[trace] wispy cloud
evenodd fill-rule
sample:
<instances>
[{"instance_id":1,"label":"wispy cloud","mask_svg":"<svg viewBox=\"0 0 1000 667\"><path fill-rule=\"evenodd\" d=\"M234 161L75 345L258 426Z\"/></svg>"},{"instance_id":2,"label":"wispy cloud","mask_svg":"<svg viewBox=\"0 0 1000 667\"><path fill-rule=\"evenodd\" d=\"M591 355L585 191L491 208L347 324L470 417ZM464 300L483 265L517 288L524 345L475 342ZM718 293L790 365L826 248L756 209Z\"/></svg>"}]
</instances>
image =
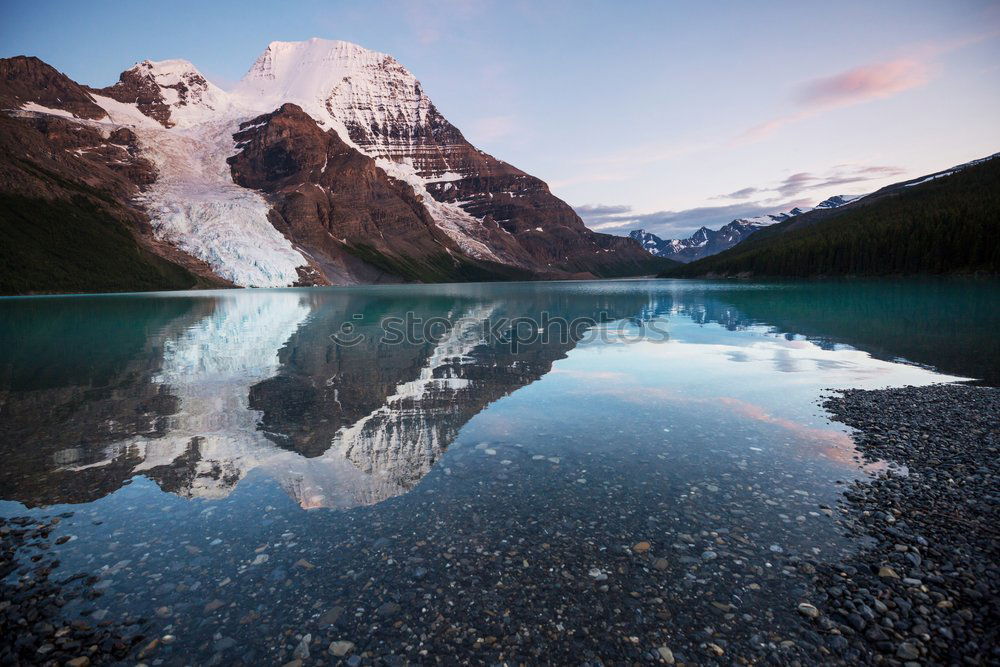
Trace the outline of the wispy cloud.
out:
<instances>
[{"instance_id":1,"label":"wispy cloud","mask_svg":"<svg viewBox=\"0 0 1000 667\"><path fill-rule=\"evenodd\" d=\"M730 193L713 196L712 200L745 200L753 197L760 201L766 202L770 199L785 199L816 190L828 190L823 195L834 194L833 189L839 186L860 183L902 175L907 171L901 167L884 165L839 164L824 172L796 172L773 184L749 186ZM835 194L845 194L840 191Z\"/></svg>"},{"instance_id":2,"label":"wispy cloud","mask_svg":"<svg viewBox=\"0 0 1000 667\"><path fill-rule=\"evenodd\" d=\"M830 190L839 186L859 183L902 175L907 171L899 167L879 165L869 166L847 165L839 165L829 172L822 174L817 174L809 172L800 172L790 175L776 185L760 191L772 190L782 197L792 197L809 191L820 190Z\"/></svg>"},{"instance_id":3,"label":"wispy cloud","mask_svg":"<svg viewBox=\"0 0 1000 667\"><path fill-rule=\"evenodd\" d=\"M664 238L681 238L687 236L700 227L718 228L738 218L751 217L788 210L797 206L809 205L809 200L794 200L770 205L755 203L700 207L677 211L658 211L647 213L637 212L629 205L585 205L574 207L577 213L592 230L622 233L641 227Z\"/></svg>"},{"instance_id":4,"label":"wispy cloud","mask_svg":"<svg viewBox=\"0 0 1000 667\"><path fill-rule=\"evenodd\" d=\"M805 107L822 109L855 104L877 99L886 98L926 83L930 77L929 67L925 63L910 59L901 59L892 61L865 65L832 76L816 79L800 86L796 95L797 101Z\"/></svg>"},{"instance_id":5,"label":"wispy cloud","mask_svg":"<svg viewBox=\"0 0 1000 667\"><path fill-rule=\"evenodd\" d=\"M747 187L711 198L725 200L746 200L754 197L755 201L744 201L716 206L704 206L676 211L666 210L644 213L636 211L630 205L614 204L579 205L573 208L592 230L623 233L640 227L665 238L683 238L702 226L716 229L738 218L753 217L786 211L794 208L814 205L819 199L838 194L857 194L841 190L841 186L880 180L904 174L905 170L896 166L876 165L840 164L824 172L796 172L776 183Z\"/></svg>"},{"instance_id":6,"label":"wispy cloud","mask_svg":"<svg viewBox=\"0 0 1000 667\"><path fill-rule=\"evenodd\" d=\"M930 80L932 67L927 63L916 59L905 58L884 62L871 63L829 76L817 78L800 84L793 93L793 100L798 110L774 118L749 128L735 139L734 144L740 144L761 140L784 126L818 115L826 111L890 97L925 84Z\"/></svg>"},{"instance_id":7,"label":"wispy cloud","mask_svg":"<svg viewBox=\"0 0 1000 667\"><path fill-rule=\"evenodd\" d=\"M755 187L748 187L726 194L713 196L711 199L738 199L736 200L744 199L748 199L753 196L758 194L762 191Z\"/></svg>"}]
</instances>

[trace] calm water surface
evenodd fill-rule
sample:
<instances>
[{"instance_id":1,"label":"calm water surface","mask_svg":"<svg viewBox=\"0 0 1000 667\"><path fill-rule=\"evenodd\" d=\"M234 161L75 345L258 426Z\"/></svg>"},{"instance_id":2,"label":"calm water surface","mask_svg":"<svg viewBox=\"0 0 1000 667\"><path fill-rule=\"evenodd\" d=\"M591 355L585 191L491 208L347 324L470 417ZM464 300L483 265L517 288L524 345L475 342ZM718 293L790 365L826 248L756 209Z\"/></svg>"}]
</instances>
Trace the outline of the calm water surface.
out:
<instances>
[{"instance_id":1,"label":"calm water surface","mask_svg":"<svg viewBox=\"0 0 1000 667\"><path fill-rule=\"evenodd\" d=\"M606 282L380 287L0 299L0 516L67 514L52 537L70 536L53 550L65 575L81 572L98 576L99 598L71 600L62 613L98 621L142 620L146 637L176 636L144 657L159 663L285 663L304 634L312 636L313 661L333 639L355 642L353 655L426 661L456 653L484 661L515 657L524 644L545 645L549 655L584 660L629 643L640 652L718 626L735 635L764 620L777 630L794 622L796 593L776 562L792 553L832 561L860 547L834 523L843 483L863 476L846 428L830 421L817 403L825 389L1000 379L998 285L986 282L768 284L680 281ZM504 328L510 317L549 322L549 337L533 340L523 319L514 342ZM410 313L409 334L386 333L384 319ZM650 542L646 555L630 550L638 542ZM31 576L28 567L7 577Z\"/></svg>"}]
</instances>

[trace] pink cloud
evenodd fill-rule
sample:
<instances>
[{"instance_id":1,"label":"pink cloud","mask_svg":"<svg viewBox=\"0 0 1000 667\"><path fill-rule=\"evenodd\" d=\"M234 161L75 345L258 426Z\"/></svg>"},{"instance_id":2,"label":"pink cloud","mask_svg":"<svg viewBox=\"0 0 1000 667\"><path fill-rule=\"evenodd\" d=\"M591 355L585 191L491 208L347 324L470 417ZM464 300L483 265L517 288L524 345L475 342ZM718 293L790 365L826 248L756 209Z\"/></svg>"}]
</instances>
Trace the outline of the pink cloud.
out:
<instances>
[{"instance_id":1,"label":"pink cloud","mask_svg":"<svg viewBox=\"0 0 1000 667\"><path fill-rule=\"evenodd\" d=\"M807 81L799 87L795 98L800 108L796 111L772 119L750 128L734 140L735 145L760 140L787 125L815 116L824 111L889 97L924 84L930 79L930 67L924 62L912 59L899 59L892 61L868 64L830 76Z\"/></svg>"},{"instance_id":2,"label":"pink cloud","mask_svg":"<svg viewBox=\"0 0 1000 667\"><path fill-rule=\"evenodd\" d=\"M827 108L850 105L876 99L885 98L924 84L929 80L929 69L924 63L910 59L901 59L892 61L868 64L828 77L820 78L807 83L801 87L797 95L798 103L811 108Z\"/></svg>"}]
</instances>

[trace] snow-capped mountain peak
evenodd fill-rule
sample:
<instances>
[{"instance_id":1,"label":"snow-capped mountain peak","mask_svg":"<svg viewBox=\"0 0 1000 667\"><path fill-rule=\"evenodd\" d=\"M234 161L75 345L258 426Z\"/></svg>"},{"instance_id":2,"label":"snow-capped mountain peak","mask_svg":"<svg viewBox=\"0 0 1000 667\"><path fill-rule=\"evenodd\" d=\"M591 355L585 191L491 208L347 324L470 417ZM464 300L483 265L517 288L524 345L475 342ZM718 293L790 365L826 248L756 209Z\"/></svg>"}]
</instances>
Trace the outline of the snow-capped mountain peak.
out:
<instances>
[{"instance_id":1,"label":"snow-capped mountain peak","mask_svg":"<svg viewBox=\"0 0 1000 667\"><path fill-rule=\"evenodd\" d=\"M222 89L208 81L190 61L180 59L158 61L144 60L124 71L116 84L99 92L116 99L133 103L145 114L168 127L189 127L233 112L229 95Z\"/></svg>"},{"instance_id":2,"label":"snow-capped mountain peak","mask_svg":"<svg viewBox=\"0 0 1000 667\"><path fill-rule=\"evenodd\" d=\"M249 70L243 80L287 80L296 75L301 83L316 83L322 81L335 81L339 75L348 73L352 67L357 68L391 59L389 55L371 50L347 41L312 38L305 41L271 41Z\"/></svg>"},{"instance_id":3,"label":"snow-capped mountain peak","mask_svg":"<svg viewBox=\"0 0 1000 667\"><path fill-rule=\"evenodd\" d=\"M862 197L864 195L836 195L823 201L816 205L815 209L827 209L836 208Z\"/></svg>"},{"instance_id":4,"label":"snow-capped mountain peak","mask_svg":"<svg viewBox=\"0 0 1000 667\"><path fill-rule=\"evenodd\" d=\"M234 98L243 106L262 112L272 110L287 102L295 103L326 128L336 130L341 137L372 156L393 157L393 144L419 134L431 113L436 113L416 78L391 56L346 41L314 39L297 42L271 42L234 89Z\"/></svg>"},{"instance_id":5,"label":"snow-capped mountain peak","mask_svg":"<svg viewBox=\"0 0 1000 667\"><path fill-rule=\"evenodd\" d=\"M739 243L761 228L783 222L791 218L815 210L810 207L796 207L786 212L736 219L716 231L703 226L696 231L688 238L665 240L645 230L634 230L628 235L637 241L651 254L684 262L688 262L721 252ZM836 195L825 200L814 208L819 209L831 209L855 200L858 196Z\"/></svg>"},{"instance_id":6,"label":"snow-capped mountain peak","mask_svg":"<svg viewBox=\"0 0 1000 667\"><path fill-rule=\"evenodd\" d=\"M133 72L146 76L151 76L159 85L166 86L173 85L192 75L201 76L200 72L190 61L183 59L168 59L159 61L144 60L135 64L126 71Z\"/></svg>"},{"instance_id":7,"label":"snow-capped mountain peak","mask_svg":"<svg viewBox=\"0 0 1000 667\"><path fill-rule=\"evenodd\" d=\"M414 75L391 56L350 43L316 38L300 42L271 42L231 92L213 85L187 60L141 61L122 73L117 84L101 89L80 86L52 69L33 73L21 65L18 76L40 89L29 96L10 93L19 108L104 122L101 132L125 131L155 177L136 184L142 191L132 199L143 207L155 239L177 250L199 270L242 286L341 283L380 279L439 280L476 271L544 276L645 270L649 258L634 242L590 231L568 205L554 196L542 181L475 148L437 110ZM44 83L56 76L62 87L54 94Z\"/></svg>"}]
</instances>

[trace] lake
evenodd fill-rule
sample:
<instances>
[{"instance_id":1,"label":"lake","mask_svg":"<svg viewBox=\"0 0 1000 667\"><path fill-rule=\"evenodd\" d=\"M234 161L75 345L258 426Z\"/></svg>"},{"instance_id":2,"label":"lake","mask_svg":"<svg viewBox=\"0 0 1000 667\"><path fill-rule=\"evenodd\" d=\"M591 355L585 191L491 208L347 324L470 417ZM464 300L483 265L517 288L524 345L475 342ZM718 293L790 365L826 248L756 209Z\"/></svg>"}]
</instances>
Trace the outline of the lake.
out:
<instances>
[{"instance_id":1,"label":"lake","mask_svg":"<svg viewBox=\"0 0 1000 667\"><path fill-rule=\"evenodd\" d=\"M971 379L991 384L1000 382L1000 302L996 282L955 280L782 283L627 280L612 281L257 290L0 299L0 517L61 518L38 552L59 560L59 577L85 572L91 588L61 604L57 615L141 635L130 655L157 664L277 664L328 660L331 641L351 664L450 661L569 661L641 659L655 646L724 633L732 641L772 641L796 631L799 585L784 569L797 555L831 563L864 546L836 522L844 485L885 465L860 463L847 427L829 420L819 401L833 389L916 385ZM9 584L35 576L27 550L4 580Z\"/></svg>"}]
</instances>

